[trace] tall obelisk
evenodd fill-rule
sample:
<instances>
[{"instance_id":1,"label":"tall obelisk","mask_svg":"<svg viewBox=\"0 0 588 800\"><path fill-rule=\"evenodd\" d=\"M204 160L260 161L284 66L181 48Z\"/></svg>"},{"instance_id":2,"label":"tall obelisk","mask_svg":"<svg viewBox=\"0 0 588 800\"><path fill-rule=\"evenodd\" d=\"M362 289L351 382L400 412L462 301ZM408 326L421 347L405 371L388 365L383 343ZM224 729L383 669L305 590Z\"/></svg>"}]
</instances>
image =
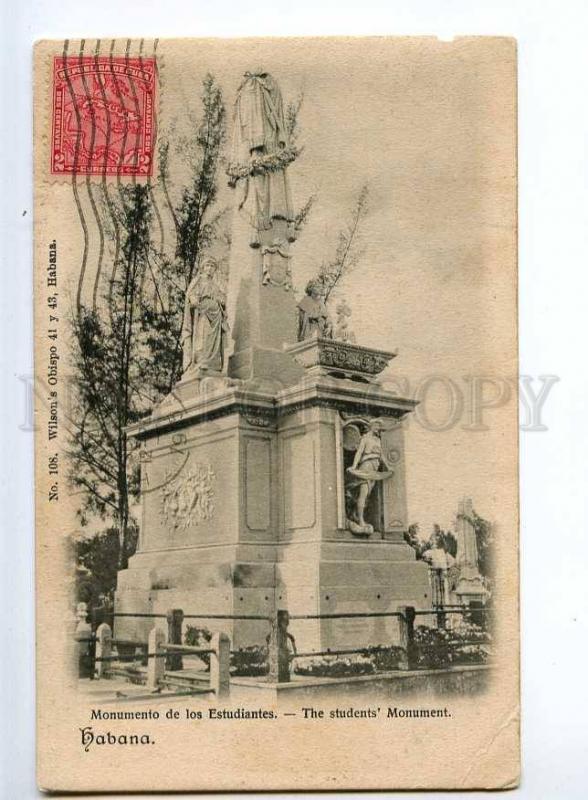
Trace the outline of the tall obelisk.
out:
<instances>
[{"instance_id":1,"label":"tall obelisk","mask_svg":"<svg viewBox=\"0 0 588 800\"><path fill-rule=\"evenodd\" d=\"M296 159L297 152L290 142L284 114L281 92L274 78L263 70L246 73L238 90L234 106L232 151L227 171L230 186L235 190L231 243L231 257L227 303L232 341L232 352L229 359L228 372L230 377L245 379L270 379L289 383L300 377L298 368L291 357L284 353L284 346L295 342L297 338L297 309L292 283L290 246L295 239L295 223L286 168Z\"/></svg>"}]
</instances>

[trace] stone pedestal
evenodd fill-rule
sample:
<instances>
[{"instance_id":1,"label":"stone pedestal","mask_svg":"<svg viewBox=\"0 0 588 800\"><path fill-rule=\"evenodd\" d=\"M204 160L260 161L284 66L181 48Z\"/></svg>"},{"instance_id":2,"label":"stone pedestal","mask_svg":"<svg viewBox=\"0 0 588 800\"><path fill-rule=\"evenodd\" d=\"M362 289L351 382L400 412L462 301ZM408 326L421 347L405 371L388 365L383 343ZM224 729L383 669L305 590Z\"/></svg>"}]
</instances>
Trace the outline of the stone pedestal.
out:
<instances>
[{"instance_id":1,"label":"stone pedestal","mask_svg":"<svg viewBox=\"0 0 588 800\"><path fill-rule=\"evenodd\" d=\"M164 613L171 608L184 609L185 624L228 632L235 647L265 643L270 627L266 620L189 620L189 614L273 616L277 609L287 609L291 615L371 611L395 611L399 605L430 606L428 570L402 538L407 526L405 487L403 419L415 404L365 382L312 374L273 393L253 389L244 382L157 409L151 418L132 427L128 433L139 441L142 465L142 518L140 544L127 569L118 574L116 611ZM354 442L352 431L360 419L383 419L382 447L394 467L394 478L379 485L368 510L375 531L366 537L356 538L347 527L344 474ZM363 646L398 641L397 624L393 618L292 621L291 628L299 650ZM153 620L117 618L115 636L146 639Z\"/></svg>"}]
</instances>

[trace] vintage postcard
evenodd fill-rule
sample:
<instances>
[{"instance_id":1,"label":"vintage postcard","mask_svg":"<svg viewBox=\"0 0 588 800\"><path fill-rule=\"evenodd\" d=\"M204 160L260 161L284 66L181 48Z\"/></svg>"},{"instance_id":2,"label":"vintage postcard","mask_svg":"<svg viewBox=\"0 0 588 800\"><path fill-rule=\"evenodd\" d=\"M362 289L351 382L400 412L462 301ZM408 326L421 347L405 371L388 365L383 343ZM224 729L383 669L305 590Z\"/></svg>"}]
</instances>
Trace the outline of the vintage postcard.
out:
<instances>
[{"instance_id":1,"label":"vintage postcard","mask_svg":"<svg viewBox=\"0 0 588 800\"><path fill-rule=\"evenodd\" d=\"M34 54L38 783L46 791L513 788L519 777L516 173L516 44L511 38L455 38L377 38L94 40L39 41Z\"/></svg>"}]
</instances>

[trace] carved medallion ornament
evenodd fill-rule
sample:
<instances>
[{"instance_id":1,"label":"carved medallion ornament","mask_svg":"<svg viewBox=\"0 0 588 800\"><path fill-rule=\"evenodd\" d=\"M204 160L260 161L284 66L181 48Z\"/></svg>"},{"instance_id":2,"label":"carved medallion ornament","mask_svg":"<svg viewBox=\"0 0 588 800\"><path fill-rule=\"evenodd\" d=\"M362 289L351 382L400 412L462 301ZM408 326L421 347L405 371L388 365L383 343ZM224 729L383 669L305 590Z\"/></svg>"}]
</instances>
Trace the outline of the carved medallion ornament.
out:
<instances>
[{"instance_id":1,"label":"carved medallion ornament","mask_svg":"<svg viewBox=\"0 0 588 800\"><path fill-rule=\"evenodd\" d=\"M390 464L394 464L398 463L401 459L401 455L400 451L396 448L388 448L385 453L386 459Z\"/></svg>"},{"instance_id":2,"label":"carved medallion ornament","mask_svg":"<svg viewBox=\"0 0 588 800\"><path fill-rule=\"evenodd\" d=\"M179 475L175 472L166 472L166 480L162 490L161 513L166 523L172 526L174 530L185 530L192 526L197 526L201 521L211 519L214 513L214 491L213 487L216 477L210 465L200 463L196 463L184 470Z\"/></svg>"},{"instance_id":3,"label":"carved medallion ornament","mask_svg":"<svg viewBox=\"0 0 588 800\"><path fill-rule=\"evenodd\" d=\"M262 284L279 287L287 291L292 291L292 278L290 268L290 256L287 242L279 240L275 240L272 245L266 245L261 248L262 258Z\"/></svg>"}]
</instances>

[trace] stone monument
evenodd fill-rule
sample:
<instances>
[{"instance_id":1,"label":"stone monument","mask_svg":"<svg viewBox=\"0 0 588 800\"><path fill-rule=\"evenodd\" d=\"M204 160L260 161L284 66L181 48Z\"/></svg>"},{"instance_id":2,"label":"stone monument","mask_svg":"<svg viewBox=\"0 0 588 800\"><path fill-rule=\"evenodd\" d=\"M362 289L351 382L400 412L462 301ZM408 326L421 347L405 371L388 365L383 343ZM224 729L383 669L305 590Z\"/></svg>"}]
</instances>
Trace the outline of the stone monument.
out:
<instances>
[{"instance_id":1,"label":"stone monument","mask_svg":"<svg viewBox=\"0 0 588 800\"><path fill-rule=\"evenodd\" d=\"M472 602L481 603L486 602L487 594L478 566L478 550L475 529L472 521L473 515L473 506L471 498L465 498L458 503L458 509L456 531L457 546L456 565L459 572L454 591L459 604L468 605Z\"/></svg>"},{"instance_id":2,"label":"stone monument","mask_svg":"<svg viewBox=\"0 0 588 800\"><path fill-rule=\"evenodd\" d=\"M138 550L118 576L116 611L165 613L168 608L182 608L185 613L274 617L277 610L286 608L292 615L396 611L401 604L430 608L428 570L403 539L407 526L403 421L416 403L385 390L377 379L396 354L336 339L320 293L311 285L298 303L293 290L291 247L296 235L286 172L297 154L288 142L279 87L270 75L261 70L245 74L235 102L233 154L227 171L236 193L227 302L214 280L214 264L203 264L187 293L184 321L184 379L150 417L132 426L127 433L139 443L141 457L142 517ZM291 623L299 650L365 646L397 641L397 620L377 617L361 619L324 619ZM209 620L197 624L229 633L236 647L264 642L269 630L266 620ZM152 620L118 617L116 636L146 639Z\"/></svg>"}]
</instances>

